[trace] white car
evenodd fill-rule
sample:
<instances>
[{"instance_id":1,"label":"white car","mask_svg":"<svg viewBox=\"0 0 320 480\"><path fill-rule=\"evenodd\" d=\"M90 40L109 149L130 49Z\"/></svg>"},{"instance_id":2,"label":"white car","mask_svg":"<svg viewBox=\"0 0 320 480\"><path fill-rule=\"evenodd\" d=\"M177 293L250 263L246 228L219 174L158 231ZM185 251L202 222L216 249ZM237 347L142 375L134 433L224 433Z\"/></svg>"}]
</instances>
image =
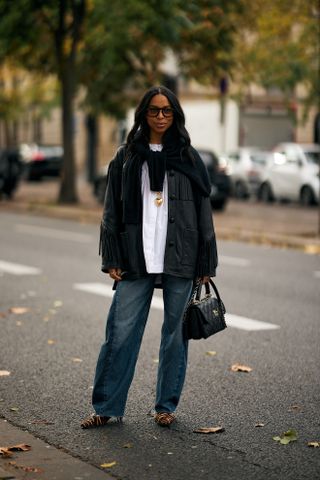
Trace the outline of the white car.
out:
<instances>
[{"instance_id":1,"label":"white car","mask_svg":"<svg viewBox=\"0 0 320 480\"><path fill-rule=\"evenodd\" d=\"M256 147L241 147L236 150L228 152L221 157L227 162L231 178L233 195L237 198L248 198L252 195L256 195L258 189L261 184L262 175L268 159L270 152L263 151Z\"/></svg>"},{"instance_id":2,"label":"white car","mask_svg":"<svg viewBox=\"0 0 320 480\"><path fill-rule=\"evenodd\" d=\"M269 202L275 200L281 200L300 201L302 205L311 205L319 202L319 197L320 181L319 177L320 167L320 146L315 144L281 143L274 148L273 154L267 164L261 184L258 193L258 197L265 202Z\"/></svg>"}]
</instances>

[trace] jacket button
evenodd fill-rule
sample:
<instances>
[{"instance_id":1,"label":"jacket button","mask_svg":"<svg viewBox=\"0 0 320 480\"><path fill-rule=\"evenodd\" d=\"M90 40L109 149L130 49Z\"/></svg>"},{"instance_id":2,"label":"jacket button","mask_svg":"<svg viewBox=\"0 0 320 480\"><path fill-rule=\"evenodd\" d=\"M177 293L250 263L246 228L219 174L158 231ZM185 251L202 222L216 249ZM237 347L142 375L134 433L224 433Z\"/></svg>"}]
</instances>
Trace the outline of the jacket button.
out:
<instances>
[{"instance_id":1,"label":"jacket button","mask_svg":"<svg viewBox=\"0 0 320 480\"><path fill-rule=\"evenodd\" d=\"M174 241L170 240L172 241L169 241L169 246L174 246Z\"/></svg>"},{"instance_id":2,"label":"jacket button","mask_svg":"<svg viewBox=\"0 0 320 480\"><path fill-rule=\"evenodd\" d=\"M171 194L169 198L171 199L169 200L175 200L176 199L176 195L175 194Z\"/></svg>"},{"instance_id":3,"label":"jacket button","mask_svg":"<svg viewBox=\"0 0 320 480\"><path fill-rule=\"evenodd\" d=\"M173 177L174 175L174 171L172 170L169 171L169 176Z\"/></svg>"},{"instance_id":4,"label":"jacket button","mask_svg":"<svg viewBox=\"0 0 320 480\"><path fill-rule=\"evenodd\" d=\"M170 217L170 221L169 219L170 223L174 223L175 222L175 218L174 217Z\"/></svg>"}]
</instances>

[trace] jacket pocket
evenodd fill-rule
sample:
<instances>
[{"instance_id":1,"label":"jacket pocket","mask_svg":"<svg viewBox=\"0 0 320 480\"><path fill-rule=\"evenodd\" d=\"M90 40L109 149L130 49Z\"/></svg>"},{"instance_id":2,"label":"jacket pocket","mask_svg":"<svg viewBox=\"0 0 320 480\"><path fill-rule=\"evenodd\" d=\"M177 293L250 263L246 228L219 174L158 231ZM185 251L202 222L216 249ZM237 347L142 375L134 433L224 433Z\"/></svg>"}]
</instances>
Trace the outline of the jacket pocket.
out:
<instances>
[{"instance_id":1,"label":"jacket pocket","mask_svg":"<svg viewBox=\"0 0 320 480\"><path fill-rule=\"evenodd\" d=\"M186 265L194 266L196 262L198 254L198 231L193 229L184 229L183 234L182 251L182 255L181 264Z\"/></svg>"}]
</instances>

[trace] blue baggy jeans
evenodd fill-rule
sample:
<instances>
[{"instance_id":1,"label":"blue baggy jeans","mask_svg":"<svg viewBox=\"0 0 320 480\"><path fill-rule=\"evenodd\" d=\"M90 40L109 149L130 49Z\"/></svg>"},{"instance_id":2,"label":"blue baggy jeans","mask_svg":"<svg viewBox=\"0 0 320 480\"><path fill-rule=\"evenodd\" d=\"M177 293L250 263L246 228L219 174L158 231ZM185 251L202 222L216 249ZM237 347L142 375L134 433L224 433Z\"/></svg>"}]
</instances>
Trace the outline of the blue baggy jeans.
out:
<instances>
[{"instance_id":1,"label":"blue baggy jeans","mask_svg":"<svg viewBox=\"0 0 320 480\"><path fill-rule=\"evenodd\" d=\"M148 276L134 280L123 280L118 283L109 312L106 329L106 338L100 352L96 368L92 400L93 406L97 415L123 417L128 393L133 377L136 364L153 294L156 275L149 274ZM161 338L155 406L156 412L174 412L178 404L184 382L187 364L188 342L183 336L182 327L182 320L184 311L191 294L193 280L162 274L164 310L164 320L161 333Z\"/></svg>"}]
</instances>

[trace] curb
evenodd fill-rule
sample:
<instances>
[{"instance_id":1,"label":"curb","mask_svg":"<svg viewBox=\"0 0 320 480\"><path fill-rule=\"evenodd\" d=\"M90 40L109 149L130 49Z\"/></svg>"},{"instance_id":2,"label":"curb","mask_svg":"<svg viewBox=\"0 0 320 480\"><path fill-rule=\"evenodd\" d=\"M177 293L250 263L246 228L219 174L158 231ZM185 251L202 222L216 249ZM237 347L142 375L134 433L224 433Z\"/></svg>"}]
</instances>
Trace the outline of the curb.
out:
<instances>
[{"instance_id":1,"label":"curb","mask_svg":"<svg viewBox=\"0 0 320 480\"><path fill-rule=\"evenodd\" d=\"M27 478L36 478L50 480L68 480L76 478L84 478L90 480L103 480L114 479L106 470L102 470L78 458L74 457L65 451L49 444L23 429L15 426L8 422L6 419L0 418L0 426L1 446L9 446L22 444L26 444L31 447L29 451L14 452L11 458L0 458L0 479L9 480L24 480ZM31 477L27 474L30 472L35 474Z\"/></svg>"},{"instance_id":2,"label":"curb","mask_svg":"<svg viewBox=\"0 0 320 480\"><path fill-rule=\"evenodd\" d=\"M287 235L253 230L241 230L238 228L216 227L217 236L220 240L233 241L237 241L245 243L250 243L258 245L265 245L276 248L299 250L307 254L320 255L320 238L315 236L304 237L306 236ZM61 206L53 204L33 203L27 203L13 204L9 202L4 202L0 204L0 211L5 211L46 216L53 218L77 221L81 223L87 223L100 224L102 213L102 207L91 208L86 208L79 206Z\"/></svg>"}]
</instances>

